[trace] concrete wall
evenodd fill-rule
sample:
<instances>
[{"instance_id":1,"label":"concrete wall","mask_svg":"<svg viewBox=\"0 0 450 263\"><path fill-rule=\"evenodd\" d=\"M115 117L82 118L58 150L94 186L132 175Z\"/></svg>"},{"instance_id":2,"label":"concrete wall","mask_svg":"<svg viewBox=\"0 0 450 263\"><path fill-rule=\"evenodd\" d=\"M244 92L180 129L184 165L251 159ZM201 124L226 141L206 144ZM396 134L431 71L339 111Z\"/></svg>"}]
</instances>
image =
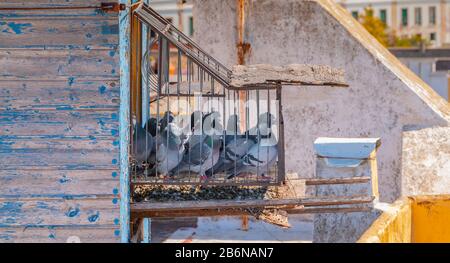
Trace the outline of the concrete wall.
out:
<instances>
[{"instance_id":1,"label":"concrete wall","mask_svg":"<svg viewBox=\"0 0 450 263\"><path fill-rule=\"evenodd\" d=\"M267 63L277 65L293 63L324 64L345 69L349 89L327 87L283 87L283 94L286 146L286 172L297 173L299 177L314 177L315 158L313 152L313 140L319 136L333 137L381 137L382 144L377 154L378 158L380 200L384 202L392 202L402 195L402 149L403 130L405 126L418 125L422 127L443 126L448 125L450 111L447 103L425 83L384 48L355 20L341 7L330 0L287 0L283 1L269 0L245 0L244 42L250 44L250 49L245 55L245 64ZM207 51L229 66L237 63L237 0L194 0L195 40ZM420 172L411 169L408 176L420 176ZM430 156L438 155L437 150L429 148ZM346 220L339 217L330 218L331 225L333 220ZM447 138L450 137L449 133L441 135Z\"/></svg>"},{"instance_id":2,"label":"concrete wall","mask_svg":"<svg viewBox=\"0 0 450 263\"><path fill-rule=\"evenodd\" d=\"M411 130L404 132L403 139L402 170L402 191L403 195L442 194L450 194L450 127L423 128L425 129L410 128Z\"/></svg>"},{"instance_id":3,"label":"concrete wall","mask_svg":"<svg viewBox=\"0 0 450 263\"><path fill-rule=\"evenodd\" d=\"M407 198L405 197L398 200L392 205L386 208L384 212L361 237L357 242L364 243L443 243L450 242L450 227L448 223L450 219L450 195L426 195L424 196L416 196Z\"/></svg>"},{"instance_id":4,"label":"concrete wall","mask_svg":"<svg viewBox=\"0 0 450 263\"><path fill-rule=\"evenodd\" d=\"M357 242L360 243L411 243L412 215L411 200L405 197L398 200L390 206L385 209L382 215L377 218L369 229L367 229Z\"/></svg>"}]
</instances>

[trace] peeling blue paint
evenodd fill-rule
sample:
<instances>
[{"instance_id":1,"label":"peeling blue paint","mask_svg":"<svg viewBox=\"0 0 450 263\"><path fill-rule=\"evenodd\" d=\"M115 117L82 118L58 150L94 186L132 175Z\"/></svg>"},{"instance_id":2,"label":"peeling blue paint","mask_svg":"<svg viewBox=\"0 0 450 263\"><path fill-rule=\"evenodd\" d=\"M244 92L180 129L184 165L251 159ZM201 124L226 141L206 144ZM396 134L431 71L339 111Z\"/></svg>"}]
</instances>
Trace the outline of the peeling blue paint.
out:
<instances>
[{"instance_id":1,"label":"peeling blue paint","mask_svg":"<svg viewBox=\"0 0 450 263\"><path fill-rule=\"evenodd\" d=\"M99 212L96 212L98 213L92 215L88 217L88 221L92 223L96 222L98 220L99 216Z\"/></svg>"},{"instance_id":2,"label":"peeling blue paint","mask_svg":"<svg viewBox=\"0 0 450 263\"><path fill-rule=\"evenodd\" d=\"M69 209L66 213L65 212L66 216L71 217L76 217L79 213L80 212L79 208L69 208Z\"/></svg>"},{"instance_id":3,"label":"peeling blue paint","mask_svg":"<svg viewBox=\"0 0 450 263\"><path fill-rule=\"evenodd\" d=\"M109 35L114 34L114 35L119 33L118 25L103 25L101 28L101 33L104 35Z\"/></svg>"},{"instance_id":4,"label":"peeling blue paint","mask_svg":"<svg viewBox=\"0 0 450 263\"><path fill-rule=\"evenodd\" d=\"M62 178L58 181L62 184L64 184L71 181L71 179L67 178L64 174L63 178Z\"/></svg>"},{"instance_id":5,"label":"peeling blue paint","mask_svg":"<svg viewBox=\"0 0 450 263\"><path fill-rule=\"evenodd\" d=\"M7 22L9 23L4 22L0 22L0 26L2 26L6 25L7 27L8 28L3 28L2 31L4 33L9 33L22 34L24 30L29 28L33 26L32 25L31 23L25 23Z\"/></svg>"},{"instance_id":6,"label":"peeling blue paint","mask_svg":"<svg viewBox=\"0 0 450 263\"><path fill-rule=\"evenodd\" d=\"M103 85L99 87L99 93L101 94L105 94L107 88L105 88L107 87Z\"/></svg>"},{"instance_id":7,"label":"peeling blue paint","mask_svg":"<svg viewBox=\"0 0 450 263\"><path fill-rule=\"evenodd\" d=\"M72 84L74 83L74 77L69 77L68 80L69 87L73 85Z\"/></svg>"}]
</instances>

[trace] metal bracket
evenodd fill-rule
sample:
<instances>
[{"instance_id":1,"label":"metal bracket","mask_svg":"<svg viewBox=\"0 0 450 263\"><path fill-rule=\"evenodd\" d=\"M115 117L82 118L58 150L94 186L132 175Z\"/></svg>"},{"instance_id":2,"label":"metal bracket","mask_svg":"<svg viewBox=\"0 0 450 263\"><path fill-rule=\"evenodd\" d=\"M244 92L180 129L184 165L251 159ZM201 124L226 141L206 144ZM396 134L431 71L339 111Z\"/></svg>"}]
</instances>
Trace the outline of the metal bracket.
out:
<instances>
[{"instance_id":1,"label":"metal bracket","mask_svg":"<svg viewBox=\"0 0 450 263\"><path fill-rule=\"evenodd\" d=\"M117 12L117 13L126 9L126 5L125 4L121 4L114 2L103 2L105 3L101 3L101 10L105 12Z\"/></svg>"}]
</instances>

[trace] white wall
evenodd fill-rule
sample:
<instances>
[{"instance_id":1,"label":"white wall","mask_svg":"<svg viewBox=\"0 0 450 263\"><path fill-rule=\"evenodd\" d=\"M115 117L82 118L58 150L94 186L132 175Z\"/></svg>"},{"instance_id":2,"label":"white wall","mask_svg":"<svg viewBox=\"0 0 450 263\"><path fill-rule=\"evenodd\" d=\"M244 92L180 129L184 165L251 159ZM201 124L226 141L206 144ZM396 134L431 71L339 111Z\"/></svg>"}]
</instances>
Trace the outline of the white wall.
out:
<instances>
[{"instance_id":1,"label":"white wall","mask_svg":"<svg viewBox=\"0 0 450 263\"><path fill-rule=\"evenodd\" d=\"M247 64L267 63L276 65L294 63L324 64L345 69L350 88L346 89L326 87L286 87L283 91L286 143L286 164L288 171L297 173L302 177L311 177L314 172L314 156L312 146L314 139L320 136L353 137L382 137L382 145L379 151L380 191L382 201L393 201L401 195L401 141L403 125L411 124L434 125L446 125L445 121L436 110L434 104L444 108L448 112L448 104L411 72L377 42L341 8L329 1L284 1L262 0L248 2L246 13L246 24L245 41L251 44L251 51L246 58ZM236 64L235 1L197 0L194 5L194 14L197 18L195 37L199 44L228 65Z\"/></svg>"}]
</instances>

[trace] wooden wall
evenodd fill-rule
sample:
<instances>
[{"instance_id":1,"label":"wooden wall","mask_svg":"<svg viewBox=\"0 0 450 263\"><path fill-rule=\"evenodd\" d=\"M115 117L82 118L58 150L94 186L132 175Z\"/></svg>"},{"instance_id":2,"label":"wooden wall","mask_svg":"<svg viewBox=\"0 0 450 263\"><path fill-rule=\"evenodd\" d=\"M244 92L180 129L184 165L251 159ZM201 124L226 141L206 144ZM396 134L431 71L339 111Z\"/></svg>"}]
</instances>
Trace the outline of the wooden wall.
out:
<instances>
[{"instance_id":1,"label":"wooden wall","mask_svg":"<svg viewBox=\"0 0 450 263\"><path fill-rule=\"evenodd\" d=\"M118 21L117 13L106 14L93 9L64 9L0 10L0 242L61 242L72 241L91 242L116 242L120 240L119 212L120 199L119 194L119 76ZM7 0L0 2L0 8L34 7L45 8L68 6L100 6L100 0Z\"/></svg>"}]
</instances>

